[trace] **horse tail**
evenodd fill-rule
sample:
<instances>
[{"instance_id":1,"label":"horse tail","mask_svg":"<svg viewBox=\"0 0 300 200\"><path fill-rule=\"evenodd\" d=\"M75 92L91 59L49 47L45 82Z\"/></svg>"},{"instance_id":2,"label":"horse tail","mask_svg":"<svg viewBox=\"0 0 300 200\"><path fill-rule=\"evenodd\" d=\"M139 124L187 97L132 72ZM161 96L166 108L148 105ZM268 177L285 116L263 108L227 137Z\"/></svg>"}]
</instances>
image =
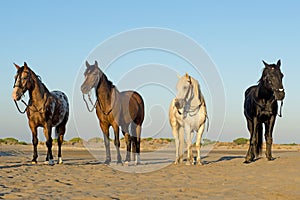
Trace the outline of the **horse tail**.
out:
<instances>
[{"instance_id":1,"label":"horse tail","mask_svg":"<svg viewBox=\"0 0 300 200\"><path fill-rule=\"evenodd\" d=\"M208 115L206 115L207 123L207 131L208 133L209 125L209 119Z\"/></svg>"},{"instance_id":2,"label":"horse tail","mask_svg":"<svg viewBox=\"0 0 300 200\"><path fill-rule=\"evenodd\" d=\"M255 151L256 155L261 155L263 143L263 129L262 124L258 124L257 131L257 139L256 150L255 148L256 152Z\"/></svg>"}]
</instances>

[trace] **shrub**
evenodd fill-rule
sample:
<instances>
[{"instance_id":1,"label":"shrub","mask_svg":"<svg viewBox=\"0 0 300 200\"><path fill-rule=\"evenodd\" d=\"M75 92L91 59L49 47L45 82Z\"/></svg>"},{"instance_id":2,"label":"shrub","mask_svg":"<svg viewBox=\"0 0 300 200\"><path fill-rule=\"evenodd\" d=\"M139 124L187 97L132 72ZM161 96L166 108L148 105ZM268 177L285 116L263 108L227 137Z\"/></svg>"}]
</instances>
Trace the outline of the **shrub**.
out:
<instances>
[{"instance_id":1,"label":"shrub","mask_svg":"<svg viewBox=\"0 0 300 200\"><path fill-rule=\"evenodd\" d=\"M27 145L27 143L23 141L19 142L18 143L18 144L23 145Z\"/></svg>"},{"instance_id":2,"label":"shrub","mask_svg":"<svg viewBox=\"0 0 300 200\"><path fill-rule=\"evenodd\" d=\"M90 139L87 141L93 143L97 143L101 142L102 144L103 140L103 139L99 137L95 137ZM121 140L122 140L122 139L121 138Z\"/></svg>"},{"instance_id":3,"label":"shrub","mask_svg":"<svg viewBox=\"0 0 300 200\"><path fill-rule=\"evenodd\" d=\"M205 138L204 137L202 145L204 146L207 145L214 144L217 142L212 140Z\"/></svg>"},{"instance_id":4,"label":"shrub","mask_svg":"<svg viewBox=\"0 0 300 200\"><path fill-rule=\"evenodd\" d=\"M5 144L18 144L19 141L17 139L13 138L4 138L3 140Z\"/></svg>"},{"instance_id":5,"label":"shrub","mask_svg":"<svg viewBox=\"0 0 300 200\"><path fill-rule=\"evenodd\" d=\"M70 141L69 139L69 142L74 143L83 143L83 139L82 139L78 137L74 138L73 137Z\"/></svg>"},{"instance_id":6,"label":"shrub","mask_svg":"<svg viewBox=\"0 0 300 200\"><path fill-rule=\"evenodd\" d=\"M232 141L234 142L234 143L238 145L247 144L247 143L249 140L250 139L242 138L238 138Z\"/></svg>"},{"instance_id":7,"label":"shrub","mask_svg":"<svg viewBox=\"0 0 300 200\"><path fill-rule=\"evenodd\" d=\"M297 144L295 143L291 143L289 144L285 144L283 145L290 146L297 146Z\"/></svg>"},{"instance_id":8,"label":"shrub","mask_svg":"<svg viewBox=\"0 0 300 200\"><path fill-rule=\"evenodd\" d=\"M154 139L150 137L148 138L143 138L147 141L152 141Z\"/></svg>"}]
</instances>

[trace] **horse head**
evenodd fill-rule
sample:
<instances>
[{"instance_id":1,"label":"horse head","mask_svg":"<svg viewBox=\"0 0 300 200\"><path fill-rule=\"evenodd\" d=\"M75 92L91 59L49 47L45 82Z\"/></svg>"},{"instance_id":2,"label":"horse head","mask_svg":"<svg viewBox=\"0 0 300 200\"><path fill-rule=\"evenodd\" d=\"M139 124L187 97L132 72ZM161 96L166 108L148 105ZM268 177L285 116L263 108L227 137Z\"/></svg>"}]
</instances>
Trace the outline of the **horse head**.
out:
<instances>
[{"instance_id":1,"label":"horse head","mask_svg":"<svg viewBox=\"0 0 300 200\"><path fill-rule=\"evenodd\" d=\"M263 84L265 87L267 89L273 92L274 96L276 100L283 100L285 96L285 91L283 85L282 80L284 76L280 69L281 63L281 62L282 61L278 60L277 64L267 64L264 60L263 62L265 66L264 71L263 69L263 74L259 82Z\"/></svg>"},{"instance_id":2,"label":"horse head","mask_svg":"<svg viewBox=\"0 0 300 200\"><path fill-rule=\"evenodd\" d=\"M90 65L86 60L86 69L84 73L85 79L82 85L81 86L81 90L83 94L88 94L92 88L94 88L98 86L100 80L103 73L98 66L97 60L93 65Z\"/></svg>"},{"instance_id":3,"label":"horse head","mask_svg":"<svg viewBox=\"0 0 300 200\"><path fill-rule=\"evenodd\" d=\"M17 73L14 78L15 78L13 89L12 97L14 101L19 101L21 98L26 92L28 90L32 87L33 87L31 77L31 71L26 62L24 62L24 66L20 67L20 66L14 63L15 66L17 70Z\"/></svg>"},{"instance_id":4,"label":"horse head","mask_svg":"<svg viewBox=\"0 0 300 200\"><path fill-rule=\"evenodd\" d=\"M187 104L195 106L200 104L200 90L198 81L190 76L189 76L187 72L184 76L180 77L178 82L177 85L177 94L175 100L175 105L177 109L181 109L187 106Z\"/></svg>"}]
</instances>

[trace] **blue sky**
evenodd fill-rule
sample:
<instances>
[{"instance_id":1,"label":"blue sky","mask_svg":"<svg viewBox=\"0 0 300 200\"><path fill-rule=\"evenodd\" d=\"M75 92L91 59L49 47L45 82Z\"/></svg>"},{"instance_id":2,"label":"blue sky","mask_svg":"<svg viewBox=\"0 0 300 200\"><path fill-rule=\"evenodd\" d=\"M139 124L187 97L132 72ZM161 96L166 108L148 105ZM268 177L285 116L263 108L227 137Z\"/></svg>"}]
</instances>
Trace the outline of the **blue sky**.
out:
<instances>
[{"instance_id":1,"label":"blue sky","mask_svg":"<svg viewBox=\"0 0 300 200\"><path fill-rule=\"evenodd\" d=\"M263 65L261 59L274 64L280 58L282 62L282 70L285 75L284 84L287 92L283 110L283 118L277 118L274 134L274 141L280 143L300 142L298 123L300 109L296 106L300 99L298 84L299 69L298 60L300 49L300 15L298 11L300 6L298 1L252 1L247 3L239 1L106 1L34 1L2 1L0 9L0 56L0 89L1 93L0 104L0 137L15 137L21 140L31 141L31 134L28 127L26 116L18 113L11 98L13 79L15 72L12 62L22 64L25 60L40 77L50 90L59 89L65 91L73 105L72 95L77 74L83 63L93 49L108 38L121 32L133 29L147 27L154 27L165 28L180 32L191 38L204 48L217 67L224 83L226 98L226 116L220 140L230 141L238 137L248 137L245 120L243 114L243 94L245 89L251 85L255 84L260 77ZM73 114L69 124L66 140L78 136L75 126ZM180 73L185 73L186 65L175 69ZM151 96L146 90L144 96ZM71 112L77 112L75 105ZM40 131L40 140L44 138ZM163 101L169 102L171 100L165 99ZM170 132L165 134L170 137Z\"/></svg>"}]
</instances>

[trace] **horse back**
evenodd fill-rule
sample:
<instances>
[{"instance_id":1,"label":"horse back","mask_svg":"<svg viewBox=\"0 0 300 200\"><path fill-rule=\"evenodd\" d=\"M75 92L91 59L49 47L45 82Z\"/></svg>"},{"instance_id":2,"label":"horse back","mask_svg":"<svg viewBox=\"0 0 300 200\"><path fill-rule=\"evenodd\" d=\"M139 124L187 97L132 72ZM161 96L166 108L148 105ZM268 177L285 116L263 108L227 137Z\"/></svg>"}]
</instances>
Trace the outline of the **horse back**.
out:
<instances>
[{"instance_id":1,"label":"horse back","mask_svg":"<svg viewBox=\"0 0 300 200\"><path fill-rule=\"evenodd\" d=\"M244 114L247 119L252 119L255 113L254 112L254 100L256 91L258 86L252 86L250 87L246 90L244 96L245 94L244 107Z\"/></svg>"},{"instance_id":2,"label":"horse back","mask_svg":"<svg viewBox=\"0 0 300 200\"><path fill-rule=\"evenodd\" d=\"M60 91L53 91L50 93L51 95L49 104L52 115L52 125L54 126L59 125L62 121L67 119L69 115L69 104L67 96L62 92Z\"/></svg>"},{"instance_id":3,"label":"horse back","mask_svg":"<svg viewBox=\"0 0 300 200\"><path fill-rule=\"evenodd\" d=\"M144 102L140 94L135 91L122 91L124 92L120 92L120 99L122 107L122 114L124 122L125 123L129 123L133 120L136 124L140 125L143 123L144 119Z\"/></svg>"}]
</instances>

